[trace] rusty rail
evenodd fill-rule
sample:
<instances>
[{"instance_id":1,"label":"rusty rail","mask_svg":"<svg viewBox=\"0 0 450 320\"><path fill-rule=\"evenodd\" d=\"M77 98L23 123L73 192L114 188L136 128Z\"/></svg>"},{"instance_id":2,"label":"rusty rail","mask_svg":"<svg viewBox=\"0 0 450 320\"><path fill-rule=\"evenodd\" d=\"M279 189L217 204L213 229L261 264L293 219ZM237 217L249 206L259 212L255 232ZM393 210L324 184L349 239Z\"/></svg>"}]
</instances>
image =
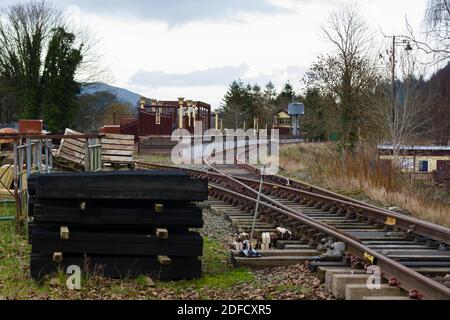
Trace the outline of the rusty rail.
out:
<instances>
[{"instance_id":1,"label":"rusty rail","mask_svg":"<svg viewBox=\"0 0 450 320\"><path fill-rule=\"evenodd\" d=\"M336 229L325 224L297 213L291 209L282 208L265 202L260 202L261 206L284 215L301 223L309 226L341 241L346 243L346 250L351 253L359 257L362 257L368 254L376 258L376 263L382 271L385 278L395 277L399 282L399 286L408 291L416 290L422 294L424 299L446 300L450 299L450 289L441 284L434 281L373 250L364 245L352 237L350 237ZM241 193L230 190L213 184L210 188L213 196L228 195L245 201L249 203L256 204L256 200Z\"/></svg>"},{"instance_id":2,"label":"rusty rail","mask_svg":"<svg viewBox=\"0 0 450 320\"><path fill-rule=\"evenodd\" d=\"M330 226L308 217L297 210L293 210L263 194L261 206L279 213L346 243L348 252L362 258L368 254L376 259L376 264L382 269L385 278L394 277L399 280L399 286L406 290L417 290L422 294L424 299L450 299L450 289L365 246L358 240ZM324 195L272 183L264 182L264 190L276 188L279 193L285 192L302 198L313 199L317 201L322 201L324 205L338 205L344 209L356 209L356 213L361 214L381 222L385 222L386 217L394 218L398 221L396 226L417 234L434 238L448 243L450 236L450 230L418 219L399 215L397 213L367 205L358 201L347 201L348 197L333 197L333 193ZM227 194L235 198L243 200L249 203L255 203L257 191L254 189L258 181L244 178L235 178L219 171L205 162L213 172L182 168L185 171L195 176L226 184L229 189L213 184L209 186L212 193ZM136 162L136 166L171 169L176 167L165 165L158 165L141 162ZM251 170L255 172L252 166Z\"/></svg>"}]
</instances>

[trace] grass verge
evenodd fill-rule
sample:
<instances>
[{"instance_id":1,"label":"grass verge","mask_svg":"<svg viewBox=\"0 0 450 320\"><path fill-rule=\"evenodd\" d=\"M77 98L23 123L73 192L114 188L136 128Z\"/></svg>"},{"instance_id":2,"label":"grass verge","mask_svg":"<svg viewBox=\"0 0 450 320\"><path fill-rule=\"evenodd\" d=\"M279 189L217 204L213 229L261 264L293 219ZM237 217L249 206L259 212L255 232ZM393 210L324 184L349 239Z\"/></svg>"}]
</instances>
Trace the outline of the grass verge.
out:
<instances>
[{"instance_id":1,"label":"grass verge","mask_svg":"<svg viewBox=\"0 0 450 320\"><path fill-rule=\"evenodd\" d=\"M196 297L206 299L210 297L211 291L219 290L224 294L232 295L235 286L253 282L253 273L244 268L234 269L228 263L228 252L220 242L205 237L204 242L203 271L202 278L188 281L156 282L155 287L149 287L145 276L134 279L115 280L98 277L91 277L83 278L81 290L74 291L68 290L65 286L67 275L61 273L45 281L40 286L29 278L29 255L31 248L24 236L15 232L15 226L13 221L0 221L0 299L173 299L190 297L194 291ZM13 215L14 211L13 205L3 203L0 210L0 216L8 216Z\"/></svg>"},{"instance_id":2,"label":"grass verge","mask_svg":"<svg viewBox=\"0 0 450 320\"><path fill-rule=\"evenodd\" d=\"M321 144L303 144L282 146L280 152L280 164L286 175L340 193L362 200L372 200L386 206L395 206L406 210L415 217L445 226L450 226L450 193L433 185L425 185L421 182L411 181L407 176L391 166L379 160L376 149L361 148L352 153L339 152L334 144L328 143Z\"/></svg>"}]
</instances>

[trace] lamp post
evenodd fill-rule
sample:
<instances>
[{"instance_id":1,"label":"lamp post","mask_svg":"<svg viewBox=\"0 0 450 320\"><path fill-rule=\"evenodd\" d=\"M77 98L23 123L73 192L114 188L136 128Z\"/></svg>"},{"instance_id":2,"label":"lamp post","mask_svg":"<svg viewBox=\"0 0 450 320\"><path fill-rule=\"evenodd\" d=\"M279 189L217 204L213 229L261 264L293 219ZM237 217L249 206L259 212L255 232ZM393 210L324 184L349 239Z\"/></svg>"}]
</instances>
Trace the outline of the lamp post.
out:
<instances>
[{"instance_id":1,"label":"lamp post","mask_svg":"<svg viewBox=\"0 0 450 320\"><path fill-rule=\"evenodd\" d=\"M193 121L193 126L195 129L196 125L196 118L197 106L197 102L193 101L195 102L192 102L192 107L193 111L192 109Z\"/></svg>"},{"instance_id":2,"label":"lamp post","mask_svg":"<svg viewBox=\"0 0 450 320\"><path fill-rule=\"evenodd\" d=\"M94 132L95 130L95 116L88 116L90 115L84 117L87 119L91 119L91 131Z\"/></svg>"},{"instance_id":3,"label":"lamp post","mask_svg":"<svg viewBox=\"0 0 450 320\"><path fill-rule=\"evenodd\" d=\"M397 39L402 38L402 36L397 36L395 35L391 36L387 36L392 38L392 68L391 72L392 74L392 94L393 92L392 98L393 100L392 105L393 103L392 110L392 122L394 127L396 118L395 114L396 96L396 72L395 74L396 68L396 63L395 59L396 53L396 46L401 46L405 48L405 51L409 52L413 50L413 49L409 40L407 39L399 40Z\"/></svg>"},{"instance_id":4,"label":"lamp post","mask_svg":"<svg viewBox=\"0 0 450 320\"><path fill-rule=\"evenodd\" d=\"M191 127L191 116L192 108L191 110L192 104L192 100L187 100L186 102L187 106L188 120L188 127Z\"/></svg>"},{"instance_id":5,"label":"lamp post","mask_svg":"<svg viewBox=\"0 0 450 320\"><path fill-rule=\"evenodd\" d=\"M219 128L219 115L217 111L216 110L215 117L215 130L218 130Z\"/></svg>"},{"instance_id":6,"label":"lamp post","mask_svg":"<svg viewBox=\"0 0 450 320\"><path fill-rule=\"evenodd\" d=\"M185 98L181 97L179 99L178 97L179 107L179 128L182 129L183 127L183 113L184 99Z\"/></svg>"}]
</instances>

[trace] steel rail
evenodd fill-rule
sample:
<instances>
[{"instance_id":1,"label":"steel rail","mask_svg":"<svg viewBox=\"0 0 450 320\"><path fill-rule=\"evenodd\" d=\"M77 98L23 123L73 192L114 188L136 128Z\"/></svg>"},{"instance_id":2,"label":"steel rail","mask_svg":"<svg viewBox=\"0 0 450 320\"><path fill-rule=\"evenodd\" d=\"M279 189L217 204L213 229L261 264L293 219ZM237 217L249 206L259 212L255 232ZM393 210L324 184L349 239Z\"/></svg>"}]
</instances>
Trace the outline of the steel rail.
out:
<instances>
[{"instance_id":1,"label":"steel rail","mask_svg":"<svg viewBox=\"0 0 450 320\"><path fill-rule=\"evenodd\" d=\"M260 202L261 206L284 215L297 221L307 225L332 237L338 239L346 244L346 251L360 257L362 257L368 254L377 259L375 264L379 266L385 278L395 277L399 282L399 286L407 291L416 290L422 294L422 299L450 300L450 289L441 284L434 281L410 269L362 244L353 238L348 236L340 231L323 223L294 212L293 214L292 210L287 210L265 202ZM227 194L235 198L238 198L248 202L256 204L255 199L234 191L215 185L211 185L210 189L214 195L220 194Z\"/></svg>"},{"instance_id":2,"label":"steel rail","mask_svg":"<svg viewBox=\"0 0 450 320\"><path fill-rule=\"evenodd\" d=\"M422 294L424 299L450 300L450 289L443 285L426 277L419 273L391 259L364 245L358 240L335 228L307 216L296 210L294 210L271 198L261 193L261 198L266 200L273 205L264 202L260 202L261 206L274 210L296 220L346 243L346 251L361 257L368 255L372 256L382 271L385 278L395 277L399 282L399 286L408 291L416 290ZM210 165L207 157L203 162L214 170L220 173L232 182L241 184L241 186L257 195L258 192L246 184L219 170ZM255 199L245 196L252 201L256 201ZM335 201L334 199L327 197L323 197L330 200ZM356 204L348 203L353 206ZM311 193L312 197L316 195Z\"/></svg>"},{"instance_id":3,"label":"steel rail","mask_svg":"<svg viewBox=\"0 0 450 320\"><path fill-rule=\"evenodd\" d=\"M264 182L264 186L269 187L276 187L297 196L303 196L313 198L317 200L326 202L350 209L357 209L360 213L381 223L385 223L388 217L394 218L396 227L430 239L440 241L446 244L450 244L450 229L437 225L412 217L407 216L391 211L381 209L364 203L359 201L347 201L352 198L340 199L335 198L333 193L327 195L317 194L313 192L285 186L278 184L268 182ZM208 165L215 173L193 169L180 168L192 174L211 176L209 177L223 178L223 174L219 170L208 163ZM251 183L255 183L255 180L239 177L235 177L235 179L246 184ZM152 164L150 165L157 168L176 169L181 169L176 167L165 165L156 165ZM148 163L136 162L137 165L149 166ZM265 199L273 203L270 197Z\"/></svg>"},{"instance_id":4,"label":"steel rail","mask_svg":"<svg viewBox=\"0 0 450 320\"><path fill-rule=\"evenodd\" d=\"M362 213L380 222L385 222L387 217L395 219L395 226L406 230L410 230L419 235L443 242L448 245L450 245L450 228L443 227L420 219L403 215L393 211L383 209L367 203L344 196L338 194L324 189L293 180L289 178L278 176L273 177L284 179L290 183L287 187L277 183L276 185L292 193L296 190L303 190L289 186L297 184L305 186L311 190L304 190L306 195L315 196L323 200L338 199L342 205L348 206L352 205L357 208L364 211ZM236 154L236 161L250 171L260 174L260 169L243 161L240 156L248 150L244 150ZM238 178L242 180L246 178ZM251 145L248 151L250 151Z\"/></svg>"},{"instance_id":5,"label":"steel rail","mask_svg":"<svg viewBox=\"0 0 450 320\"><path fill-rule=\"evenodd\" d=\"M382 271L385 278L394 277L399 280L399 286L408 291L413 290L417 290L422 294L424 299L450 299L450 289L410 269L362 244L358 239L354 238L335 228L313 219L306 216L297 210L294 210L263 194L260 196L268 202L261 202L261 206L265 207L309 226L310 227L342 241L346 243L348 252L360 257L363 257L368 254L376 259L376 263ZM243 189L250 191L254 197L258 192L248 185L255 182L255 180L240 178L235 178L215 168L205 160L205 164L216 173L199 170L180 168L195 175L210 178L226 179L230 184L236 188L240 188L241 192L237 192L212 184L210 187L212 191L219 191L250 202L255 202L256 200L242 193ZM363 210L375 210L373 208L323 195L270 183L265 183L265 186L280 189L305 196L310 197L319 198L324 201L333 202L337 202L344 206L353 207ZM141 165L160 168L173 169L176 167L164 165L156 165L140 162L136 162L137 166ZM375 214L380 215L398 218L396 213L380 210ZM444 234L444 240L449 241L448 229L442 227ZM406 217L417 223L424 222L414 218ZM415 229L413 233L417 233L422 229ZM440 227L427 223L434 228Z\"/></svg>"},{"instance_id":6,"label":"steel rail","mask_svg":"<svg viewBox=\"0 0 450 320\"><path fill-rule=\"evenodd\" d=\"M356 203L350 202L332 197L294 188L266 182L264 185L267 187L277 188L279 192L285 191L296 196L313 198L316 200L325 202L331 205L337 205L358 211L354 212L360 214L384 224L387 217L395 218L395 227L429 238L440 241L446 244L450 244L450 229L448 228L437 225L412 217L405 216L394 212L388 212ZM257 181L245 178L237 177L235 178L243 183L255 185Z\"/></svg>"}]
</instances>

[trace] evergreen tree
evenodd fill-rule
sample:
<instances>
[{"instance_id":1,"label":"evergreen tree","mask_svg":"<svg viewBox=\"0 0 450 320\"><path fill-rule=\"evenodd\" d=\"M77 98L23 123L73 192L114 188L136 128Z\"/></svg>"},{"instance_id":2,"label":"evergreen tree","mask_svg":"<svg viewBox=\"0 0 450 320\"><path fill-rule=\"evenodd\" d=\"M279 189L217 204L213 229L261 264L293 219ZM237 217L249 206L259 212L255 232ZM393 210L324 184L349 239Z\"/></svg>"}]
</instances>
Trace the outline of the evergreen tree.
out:
<instances>
[{"instance_id":1,"label":"evergreen tree","mask_svg":"<svg viewBox=\"0 0 450 320\"><path fill-rule=\"evenodd\" d=\"M277 97L276 102L278 109L286 109L290 103L292 103L295 98L295 92L292 85L288 82L284 85L283 89Z\"/></svg>"},{"instance_id":2,"label":"evergreen tree","mask_svg":"<svg viewBox=\"0 0 450 320\"><path fill-rule=\"evenodd\" d=\"M326 106L324 106L324 100L320 93L318 89L308 89L306 93L304 101L305 107L305 115L302 120L303 120L302 127L306 131L308 139L321 140L327 139L327 125L325 117L325 112Z\"/></svg>"},{"instance_id":3,"label":"evergreen tree","mask_svg":"<svg viewBox=\"0 0 450 320\"><path fill-rule=\"evenodd\" d=\"M269 101L274 101L276 97L277 94L276 91L274 84L270 81L266 84L264 92L265 98Z\"/></svg>"},{"instance_id":4,"label":"evergreen tree","mask_svg":"<svg viewBox=\"0 0 450 320\"><path fill-rule=\"evenodd\" d=\"M75 102L78 86L74 79L75 75L80 68L83 57L92 52L88 45L76 47L76 43L84 42L87 38L81 40L82 34L77 32L76 36L68 31L70 25L64 17L64 13L48 2L42 1L31 1L0 8L0 118L9 121L20 118L31 119L44 118L49 129L59 131L71 125L76 109Z\"/></svg>"},{"instance_id":5,"label":"evergreen tree","mask_svg":"<svg viewBox=\"0 0 450 320\"><path fill-rule=\"evenodd\" d=\"M77 70L82 60L81 48L74 48L75 35L67 32L62 28L56 28L53 33L52 39L50 40L48 52L46 57L44 70L41 81L42 85L42 110L44 120L50 131L61 131L72 125L77 109L76 95L79 89L77 84L74 79L76 70Z\"/></svg>"},{"instance_id":6,"label":"evergreen tree","mask_svg":"<svg viewBox=\"0 0 450 320\"><path fill-rule=\"evenodd\" d=\"M228 90L223 99L221 107L220 106L219 111L223 116L223 124L225 128L234 128L234 129L243 127L245 112L245 94L246 88L241 80L234 80L230 85Z\"/></svg>"}]
</instances>

